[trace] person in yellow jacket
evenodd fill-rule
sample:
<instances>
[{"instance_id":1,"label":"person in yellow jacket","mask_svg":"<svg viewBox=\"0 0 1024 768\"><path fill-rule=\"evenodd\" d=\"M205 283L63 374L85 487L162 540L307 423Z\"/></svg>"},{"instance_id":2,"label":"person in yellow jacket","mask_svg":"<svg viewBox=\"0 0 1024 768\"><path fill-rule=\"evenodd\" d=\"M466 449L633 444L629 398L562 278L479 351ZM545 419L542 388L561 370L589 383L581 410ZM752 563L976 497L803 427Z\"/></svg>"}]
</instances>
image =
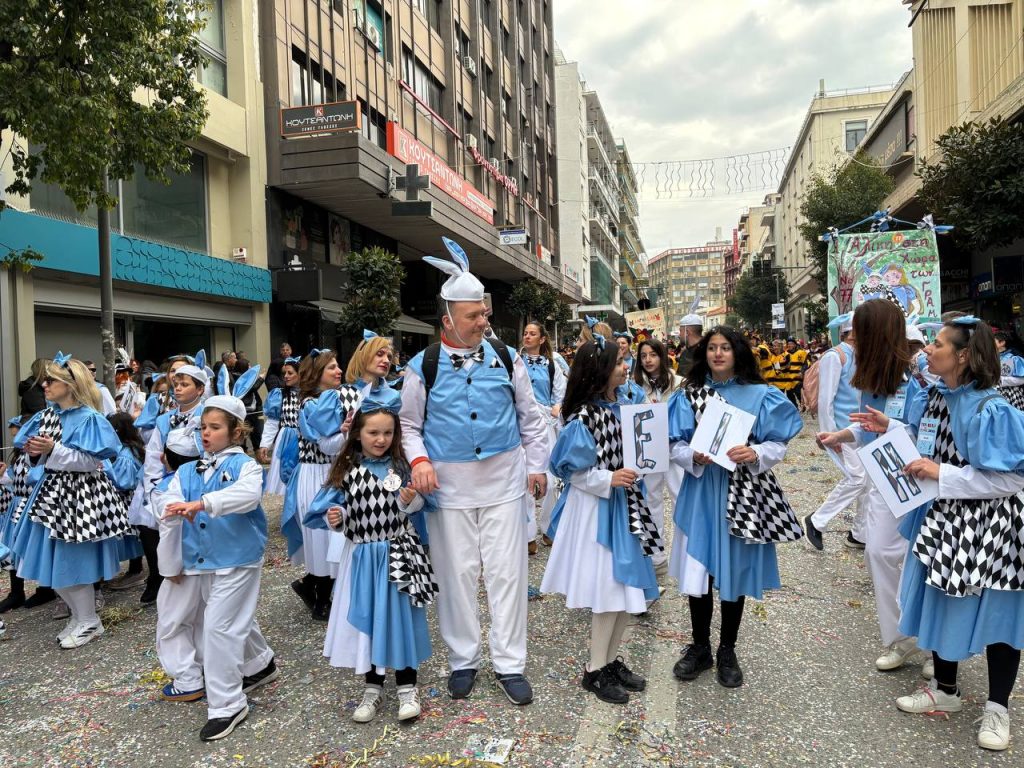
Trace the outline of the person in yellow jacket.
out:
<instances>
[{"instance_id":1,"label":"person in yellow jacket","mask_svg":"<svg viewBox=\"0 0 1024 768\"><path fill-rule=\"evenodd\" d=\"M775 377L775 371L773 365L773 354L767 342L760 340L754 349L755 357L757 358L761 375L766 383L772 383Z\"/></svg>"},{"instance_id":2,"label":"person in yellow jacket","mask_svg":"<svg viewBox=\"0 0 1024 768\"><path fill-rule=\"evenodd\" d=\"M796 405L798 409L802 409L800 398L804 371L807 365L807 351L798 346L794 337L788 337L786 344L785 353L781 362L778 377L781 384L780 388L787 394L788 399Z\"/></svg>"}]
</instances>

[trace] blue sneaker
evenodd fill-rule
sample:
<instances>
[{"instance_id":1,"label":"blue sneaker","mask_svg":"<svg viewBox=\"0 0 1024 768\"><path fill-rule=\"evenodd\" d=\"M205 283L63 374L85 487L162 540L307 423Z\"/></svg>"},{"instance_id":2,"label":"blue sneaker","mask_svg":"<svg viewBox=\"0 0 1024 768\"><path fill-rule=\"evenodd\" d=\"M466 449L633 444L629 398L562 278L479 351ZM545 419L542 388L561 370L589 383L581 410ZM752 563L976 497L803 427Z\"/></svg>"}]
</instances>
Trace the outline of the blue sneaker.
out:
<instances>
[{"instance_id":1,"label":"blue sneaker","mask_svg":"<svg viewBox=\"0 0 1024 768\"><path fill-rule=\"evenodd\" d=\"M183 691L176 689L173 682L165 685L161 691L161 698L168 701L179 702L191 702L201 700L205 695L205 687L191 691Z\"/></svg>"},{"instance_id":2,"label":"blue sneaker","mask_svg":"<svg viewBox=\"0 0 1024 768\"><path fill-rule=\"evenodd\" d=\"M468 698L474 686L477 674L477 669L460 669L452 672L449 677L447 685L448 691L452 699L461 699Z\"/></svg>"},{"instance_id":3,"label":"blue sneaker","mask_svg":"<svg viewBox=\"0 0 1024 768\"><path fill-rule=\"evenodd\" d=\"M524 675L520 674L496 674L496 678L497 682L510 702L517 705L526 705L531 703L533 699L533 693L531 685Z\"/></svg>"}]
</instances>

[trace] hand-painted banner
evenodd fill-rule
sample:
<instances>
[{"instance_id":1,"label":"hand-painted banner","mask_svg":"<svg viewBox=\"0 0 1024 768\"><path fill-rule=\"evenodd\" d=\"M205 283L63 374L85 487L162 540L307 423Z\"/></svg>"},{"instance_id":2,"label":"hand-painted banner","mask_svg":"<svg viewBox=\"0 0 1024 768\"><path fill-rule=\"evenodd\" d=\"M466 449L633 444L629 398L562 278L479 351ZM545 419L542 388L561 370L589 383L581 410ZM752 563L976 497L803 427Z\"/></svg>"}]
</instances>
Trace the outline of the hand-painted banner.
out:
<instances>
[{"instance_id":1,"label":"hand-painted banner","mask_svg":"<svg viewBox=\"0 0 1024 768\"><path fill-rule=\"evenodd\" d=\"M939 256L934 232L924 229L840 235L837 243L831 243L828 264L828 308L830 317L852 311L860 304L875 298L887 299L899 307L907 318L916 314L922 322L937 321L941 314L941 301Z\"/></svg>"},{"instance_id":2,"label":"hand-painted banner","mask_svg":"<svg viewBox=\"0 0 1024 768\"><path fill-rule=\"evenodd\" d=\"M666 320L664 308L656 307L651 309L634 312L625 313L624 317L628 327L637 330L650 329L656 338L663 341L666 339Z\"/></svg>"}]
</instances>

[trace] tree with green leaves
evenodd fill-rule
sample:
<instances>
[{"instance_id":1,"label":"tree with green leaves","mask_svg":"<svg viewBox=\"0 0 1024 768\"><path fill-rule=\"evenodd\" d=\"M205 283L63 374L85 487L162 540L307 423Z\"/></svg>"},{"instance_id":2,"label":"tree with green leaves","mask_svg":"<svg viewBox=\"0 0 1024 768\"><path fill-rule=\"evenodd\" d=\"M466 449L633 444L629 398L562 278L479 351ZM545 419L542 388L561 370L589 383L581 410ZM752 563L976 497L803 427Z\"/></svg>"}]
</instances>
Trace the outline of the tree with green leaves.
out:
<instances>
[{"instance_id":1,"label":"tree with green leaves","mask_svg":"<svg viewBox=\"0 0 1024 768\"><path fill-rule=\"evenodd\" d=\"M349 254L346 263L349 279L346 289L346 303L338 322L339 329L344 335L361 338L363 328L371 330L382 336L390 336L401 313L400 291L405 272L398 255L376 246Z\"/></svg>"},{"instance_id":2,"label":"tree with green leaves","mask_svg":"<svg viewBox=\"0 0 1024 768\"><path fill-rule=\"evenodd\" d=\"M823 291L827 283L828 244L817 239L832 227L842 228L862 220L879 210L885 198L894 189L894 182L874 160L861 152L823 174L816 174L812 177L800 207L800 213L804 220L799 229L806 243L813 269L813 276Z\"/></svg>"},{"instance_id":3,"label":"tree with green leaves","mask_svg":"<svg viewBox=\"0 0 1024 768\"><path fill-rule=\"evenodd\" d=\"M968 122L950 129L936 140L939 159L933 163L924 161L917 174L923 181L918 196L927 209L942 223L955 225L952 236L968 249L980 250L1007 245L1024 235L1024 124L1006 122L997 117L986 123Z\"/></svg>"},{"instance_id":4,"label":"tree with green leaves","mask_svg":"<svg viewBox=\"0 0 1024 768\"><path fill-rule=\"evenodd\" d=\"M732 309L751 328L768 328L771 323L771 304L779 302L785 303L789 297L790 290L784 274L779 270L762 263L756 263L753 267L742 274L736 284L731 303Z\"/></svg>"},{"instance_id":5,"label":"tree with green leaves","mask_svg":"<svg viewBox=\"0 0 1024 768\"><path fill-rule=\"evenodd\" d=\"M193 81L200 59L198 34L205 24L206 0L24 0L0 4L0 156L11 156L13 176L4 191L11 195L28 195L34 178L59 186L81 211L94 203L100 211L101 284L109 273L109 238L103 243L103 217L118 201L108 192L107 179L130 179L140 164L148 177L168 182L168 171L187 172L192 154L187 144L198 139L207 116L204 93ZM114 353L112 308L104 305L102 313L105 379L112 385ZM6 261L26 266L26 255L8 254ZM109 283L100 303L109 304Z\"/></svg>"},{"instance_id":6,"label":"tree with green leaves","mask_svg":"<svg viewBox=\"0 0 1024 768\"><path fill-rule=\"evenodd\" d=\"M521 324L531 319L543 321L552 325L563 325L571 319L571 311L569 305L565 303L557 289L533 278L527 278L515 284L508 300L509 309L519 316Z\"/></svg>"}]
</instances>

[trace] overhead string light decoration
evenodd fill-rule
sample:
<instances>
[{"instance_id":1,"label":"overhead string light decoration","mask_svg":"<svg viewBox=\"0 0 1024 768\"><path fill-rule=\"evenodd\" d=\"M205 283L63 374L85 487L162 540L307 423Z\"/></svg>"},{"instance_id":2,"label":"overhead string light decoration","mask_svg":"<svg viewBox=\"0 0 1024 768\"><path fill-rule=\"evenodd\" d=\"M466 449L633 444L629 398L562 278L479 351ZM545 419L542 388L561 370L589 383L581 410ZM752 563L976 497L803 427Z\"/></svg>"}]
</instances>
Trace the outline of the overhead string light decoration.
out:
<instances>
[{"instance_id":1,"label":"overhead string light decoration","mask_svg":"<svg viewBox=\"0 0 1024 768\"><path fill-rule=\"evenodd\" d=\"M632 164L639 188L639 197L650 199L705 199L730 195L776 190L782 180L790 147L705 159L671 161L639 162Z\"/></svg>"}]
</instances>

